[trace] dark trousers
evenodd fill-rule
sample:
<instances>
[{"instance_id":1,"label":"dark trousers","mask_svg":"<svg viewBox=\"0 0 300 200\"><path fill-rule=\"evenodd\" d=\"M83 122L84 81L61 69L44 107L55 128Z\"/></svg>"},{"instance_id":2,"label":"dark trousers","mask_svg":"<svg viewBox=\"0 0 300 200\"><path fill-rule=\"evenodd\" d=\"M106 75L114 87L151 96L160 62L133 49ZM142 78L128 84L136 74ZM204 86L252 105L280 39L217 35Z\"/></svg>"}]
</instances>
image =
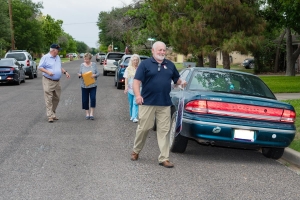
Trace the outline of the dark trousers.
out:
<instances>
[{"instance_id":1,"label":"dark trousers","mask_svg":"<svg viewBox=\"0 0 300 200\"><path fill-rule=\"evenodd\" d=\"M95 108L96 106L96 93L97 87L93 87L91 88L82 88L82 109L89 110L89 98L90 100L90 107Z\"/></svg>"}]
</instances>

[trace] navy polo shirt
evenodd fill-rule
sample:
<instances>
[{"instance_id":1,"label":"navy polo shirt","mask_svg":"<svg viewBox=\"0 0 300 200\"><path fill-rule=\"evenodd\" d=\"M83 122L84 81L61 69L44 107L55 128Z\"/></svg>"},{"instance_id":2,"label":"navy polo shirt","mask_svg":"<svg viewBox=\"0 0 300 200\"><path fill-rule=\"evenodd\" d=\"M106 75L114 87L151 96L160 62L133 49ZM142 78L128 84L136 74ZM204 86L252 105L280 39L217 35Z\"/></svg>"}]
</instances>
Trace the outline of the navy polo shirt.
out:
<instances>
[{"instance_id":1,"label":"navy polo shirt","mask_svg":"<svg viewBox=\"0 0 300 200\"><path fill-rule=\"evenodd\" d=\"M178 83L177 82L180 76L174 64L169 60L165 59L161 64L160 71L158 71L158 62L152 57L141 62L137 69L134 79L140 80L142 83L142 88L141 95L144 101L143 105L166 106L171 106L172 104L170 96L171 86L172 79L174 83Z\"/></svg>"}]
</instances>

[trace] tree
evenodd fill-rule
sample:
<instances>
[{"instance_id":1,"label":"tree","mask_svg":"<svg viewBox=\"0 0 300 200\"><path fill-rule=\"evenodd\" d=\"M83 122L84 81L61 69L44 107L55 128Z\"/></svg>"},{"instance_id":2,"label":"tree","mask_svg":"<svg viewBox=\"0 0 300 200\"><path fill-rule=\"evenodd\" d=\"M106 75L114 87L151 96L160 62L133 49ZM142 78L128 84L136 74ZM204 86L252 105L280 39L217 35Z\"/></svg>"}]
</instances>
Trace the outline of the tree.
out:
<instances>
[{"instance_id":1,"label":"tree","mask_svg":"<svg viewBox=\"0 0 300 200\"><path fill-rule=\"evenodd\" d=\"M84 53L88 51L88 44L87 46L84 42L76 41L77 51L77 52L82 53Z\"/></svg>"},{"instance_id":2,"label":"tree","mask_svg":"<svg viewBox=\"0 0 300 200\"><path fill-rule=\"evenodd\" d=\"M286 70L286 76L295 76L295 63L300 53L300 47L293 49L292 44L292 35L300 35L300 14L299 16L300 5L298 1L282 0L265 0L264 3L263 13L266 19L272 26L277 27L283 28L286 34L286 63L287 61Z\"/></svg>"},{"instance_id":3,"label":"tree","mask_svg":"<svg viewBox=\"0 0 300 200\"><path fill-rule=\"evenodd\" d=\"M63 31L62 27L63 21L61 20L56 20L49 15L47 15L42 18L44 18L42 22L42 30L44 37L44 51L48 51L49 50L49 46L53 43L58 43L58 39L62 34L63 36Z\"/></svg>"},{"instance_id":4,"label":"tree","mask_svg":"<svg viewBox=\"0 0 300 200\"><path fill-rule=\"evenodd\" d=\"M0 37L0 44L1 48L0 57L3 57L3 52L4 50L8 50L10 42L10 28L8 12L8 8L7 1L5 0L0 0Z\"/></svg>"},{"instance_id":5,"label":"tree","mask_svg":"<svg viewBox=\"0 0 300 200\"><path fill-rule=\"evenodd\" d=\"M12 15L14 27L14 33L15 45L17 49L23 49L34 52L37 52L41 50L43 42L43 36L41 33L41 24L36 18L40 11L42 7L42 3L34 3L30 0L13 0L12 3Z\"/></svg>"}]
</instances>

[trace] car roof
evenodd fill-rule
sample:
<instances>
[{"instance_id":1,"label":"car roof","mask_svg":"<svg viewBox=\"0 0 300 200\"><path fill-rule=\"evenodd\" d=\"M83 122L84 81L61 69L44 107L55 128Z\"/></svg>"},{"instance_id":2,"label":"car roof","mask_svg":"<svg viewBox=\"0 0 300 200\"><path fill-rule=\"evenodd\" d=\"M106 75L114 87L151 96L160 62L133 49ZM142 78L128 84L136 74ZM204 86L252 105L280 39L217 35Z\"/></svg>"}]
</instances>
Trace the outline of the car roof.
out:
<instances>
[{"instance_id":1,"label":"car roof","mask_svg":"<svg viewBox=\"0 0 300 200\"><path fill-rule=\"evenodd\" d=\"M225 72L229 73L227 72L233 73L244 74L246 75L257 76L250 73L244 72L233 70L227 69L217 68L201 67L189 67L191 68L186 68L184 69L189 69L193 71L214 71L221 72Z\"/></svg>"}]
</instances>

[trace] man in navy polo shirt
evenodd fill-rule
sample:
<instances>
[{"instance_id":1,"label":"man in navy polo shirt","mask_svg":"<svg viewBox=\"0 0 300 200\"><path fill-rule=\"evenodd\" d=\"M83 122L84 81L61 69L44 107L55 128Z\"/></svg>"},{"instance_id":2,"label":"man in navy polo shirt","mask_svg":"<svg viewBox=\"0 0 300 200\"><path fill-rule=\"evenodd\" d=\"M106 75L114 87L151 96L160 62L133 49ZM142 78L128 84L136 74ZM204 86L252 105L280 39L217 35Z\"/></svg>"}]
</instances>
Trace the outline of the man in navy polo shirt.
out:
<instances>
[{"instance_id":1,"label":"man in navy polo shirt","mask_svg":"<svg viewBox=\"0 0 300 200\"><path fill-rule=\"evenodd\" d=\"M39 70L42 72L43 76L43 80L42 78L43 83L44 95L48 120L49 123L53 123L54 120L58 120L57 116L56 115L56 109L58 105L60 97L61 92L61 88L59 80L60 80L62 73L66 75L67 78L71 78L67 71L62 68L60 57L59 58L58 54L61 49L60 46L56 44L52 44L50 47L50 50L48 54L44 55L41 59L39 63Z\"/></svg>"},{"instance_id":2,"label":"man in navy polo shirt","mask_svg":"<svg viewBox=\"0 0 300 200\"><path fill-rule=\"evenodd\" d=\"M178 85L186 85L185 81L179 79L180 76L174 64L169 60L165 59L166 46L162 41L158 41L153 44L152 51L152 57L143 61L138 67L134 78L133 87L134 93L136 98L136 102L139 106L139 120L134 143L133 151L131 155L131 160L138 160L138 156L144 145L149 131L154 126L154 121L156 118L157 128L157 139L160 150L160 154L158 158L159 165L169 168L175 167L169 160L169 133L171 117L170 108L172 104L170 96L171 86L171 81ZM142 84L142 90L140 93L140 84Z\"/></svg>"}]
</instances>

